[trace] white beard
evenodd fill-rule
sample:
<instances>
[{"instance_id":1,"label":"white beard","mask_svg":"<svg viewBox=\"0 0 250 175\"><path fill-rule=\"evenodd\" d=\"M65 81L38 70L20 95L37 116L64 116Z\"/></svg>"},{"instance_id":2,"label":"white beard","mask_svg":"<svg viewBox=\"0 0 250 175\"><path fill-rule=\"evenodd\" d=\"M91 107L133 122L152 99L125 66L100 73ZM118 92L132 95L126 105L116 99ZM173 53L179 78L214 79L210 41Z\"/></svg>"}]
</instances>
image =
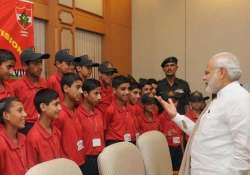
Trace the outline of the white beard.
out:
<instances>
[{"instance_id":1,"label":"white beard","mask_svg":"<svg viewBox=\"0 0 250 175\"><path fill-rule=\"evenodd\" d=\"M219 79L217 75L217 72L215 72L212 76L208 82L207 86L205 90L208 94L209 93L215 94L219 91L220 87L220 83Z\"/></svg>"}]
</instances>

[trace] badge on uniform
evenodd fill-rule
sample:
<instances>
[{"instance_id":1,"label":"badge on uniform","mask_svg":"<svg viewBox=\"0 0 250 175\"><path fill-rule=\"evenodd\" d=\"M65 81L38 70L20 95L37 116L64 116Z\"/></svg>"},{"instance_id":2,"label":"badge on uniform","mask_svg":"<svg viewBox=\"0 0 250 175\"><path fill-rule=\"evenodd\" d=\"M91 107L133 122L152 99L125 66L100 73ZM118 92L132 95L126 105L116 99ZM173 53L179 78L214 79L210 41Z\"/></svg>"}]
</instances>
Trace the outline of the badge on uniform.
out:
<instances>
[{"instance_id":1,"label":"badge on uniform","mask_svg":"<svg viewBox=\"0 0 250 175\"><path fill-rule=\"evenodd\" d=\"M99 138L94 138L92 141L92 143L93 147L97 147L101 146L101 139Z\"/></svg>"},{"instance_id":2,"label":"badge on uniform","mask_svg":"<svg viewBox=\"0 0 250 175\"><path fill-rule=\"evenodd\" d=\"M173 143L176 144L180 144L181 142L181 141L180 137L173 137Z\"/></svg>"},{"instance_id":3,"label":"badge on uniform","mask_svg":"<svg viewBox=\"0 0 250 175\"><path fill-rule=\"evenodd\" d=\"M79 151L83 149L84 148L84 144L83 140L79 140L78 142L77 140L77 150Z\"/></svg>"},{"instance_id":4,"label":"badge on uniform","mask_svg":"<svg viewBox=\"0 0 250 175\"><path fill-rule=\"evenodd\" d=\"M177 89L173 92L181 94L185 92L184 91L183 89Z\"/></svg>"},{"instance_id":5,"label":"badge on uniform","mask_svg":"<svg viewBox=\"0 0 250 175\"><path fill-rule=\"evenodd\" d=\"M126 133L125 135L124 133L124 141L129 142L131 141L131 134L130 133Z\"/></svg>"}]
</instances>

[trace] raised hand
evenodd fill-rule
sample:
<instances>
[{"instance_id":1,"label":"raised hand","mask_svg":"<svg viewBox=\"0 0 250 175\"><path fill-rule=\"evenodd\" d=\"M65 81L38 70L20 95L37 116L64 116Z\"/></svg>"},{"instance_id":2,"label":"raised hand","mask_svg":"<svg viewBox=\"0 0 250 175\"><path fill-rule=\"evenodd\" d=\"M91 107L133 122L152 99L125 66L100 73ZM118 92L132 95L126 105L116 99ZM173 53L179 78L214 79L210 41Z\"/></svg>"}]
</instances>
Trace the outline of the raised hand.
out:
<instances>
[{"instance_id":1,"label":"raised hand","mask_svg":"<svg viewBox=\"0 0 250 175\"><path fill-rule=\"evenodd\" d=\"M174 103L173 103L172 99L168 99L168 101L163 100L162 97L158 96L155 96L155 97L160 103L164 109L169 115L171 119L175 117L177 114L177 110Z\"/></svg>"}]
</instances>

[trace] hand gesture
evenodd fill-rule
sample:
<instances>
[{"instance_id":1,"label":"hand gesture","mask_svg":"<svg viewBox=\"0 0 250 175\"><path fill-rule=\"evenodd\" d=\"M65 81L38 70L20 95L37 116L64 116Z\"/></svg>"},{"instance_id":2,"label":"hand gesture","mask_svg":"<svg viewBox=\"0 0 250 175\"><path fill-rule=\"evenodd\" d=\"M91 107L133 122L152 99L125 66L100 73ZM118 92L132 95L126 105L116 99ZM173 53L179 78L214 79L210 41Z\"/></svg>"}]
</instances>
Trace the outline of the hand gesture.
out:
<instances>
[{"instance_id":1,"label":"hand gesture","mask_svg":"<svg viewBox=\"0 0 250 175\"><path fill-rule=\"evenodd\" d=\"M168 99L168 101L163 100L162 97L158 96L154 97L158 100L164 109L169 115L172 120L177 114L177 110L174 103L173 103L172 99Z\"/></svg>"}]
</instances>

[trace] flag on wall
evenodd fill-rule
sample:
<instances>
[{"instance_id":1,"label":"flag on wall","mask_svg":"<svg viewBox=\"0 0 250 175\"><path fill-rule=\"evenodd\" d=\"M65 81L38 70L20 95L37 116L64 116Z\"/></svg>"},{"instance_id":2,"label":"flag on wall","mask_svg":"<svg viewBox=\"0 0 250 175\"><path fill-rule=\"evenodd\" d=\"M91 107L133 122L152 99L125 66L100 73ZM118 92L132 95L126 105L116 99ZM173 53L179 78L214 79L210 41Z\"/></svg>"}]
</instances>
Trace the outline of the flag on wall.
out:
<instances>
[{"instance_id":1,"label":"flag on wall","mask_svg":"<svg viewBox=\"0 0 250 175\"><path fill-rule=\"evenodd\" d=\"M20 55L23 49L28 48L34 47L34 41L33 16L32 12L33 10L33 3L27 0L1 0L0 7L1 12L0 19L0 48L4 48L12 51L15 55L17 59L16 62L16 70L22 72L22 68L20 59Z\"/></svg>"}]
</instances>

